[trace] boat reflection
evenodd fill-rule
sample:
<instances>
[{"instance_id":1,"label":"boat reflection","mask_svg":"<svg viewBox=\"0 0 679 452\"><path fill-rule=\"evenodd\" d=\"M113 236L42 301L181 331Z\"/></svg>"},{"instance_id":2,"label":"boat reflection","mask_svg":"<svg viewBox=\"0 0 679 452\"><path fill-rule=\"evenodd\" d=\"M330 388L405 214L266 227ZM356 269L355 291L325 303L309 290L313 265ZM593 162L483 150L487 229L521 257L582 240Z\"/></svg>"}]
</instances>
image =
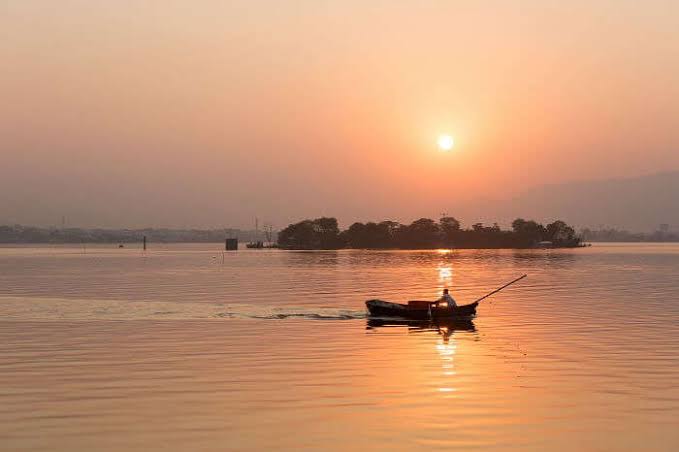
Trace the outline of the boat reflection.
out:
<instances>
[{"instance_id":1,"label":"boat reflection","mask_svg":"<svg viewBox=\"0 0 679 452\"><path fill-rule=\"evenodd\" d=\"M368 318L366 330L375 330L380 328L401 327L407 328L409 333L432 331L436 332L443 337L444 343L448 341L456 331L477 332L477 330L473 320L467 318L461 319L447 319L425 320L391 319L372 318Z\"/></svg>"}]
</instances>

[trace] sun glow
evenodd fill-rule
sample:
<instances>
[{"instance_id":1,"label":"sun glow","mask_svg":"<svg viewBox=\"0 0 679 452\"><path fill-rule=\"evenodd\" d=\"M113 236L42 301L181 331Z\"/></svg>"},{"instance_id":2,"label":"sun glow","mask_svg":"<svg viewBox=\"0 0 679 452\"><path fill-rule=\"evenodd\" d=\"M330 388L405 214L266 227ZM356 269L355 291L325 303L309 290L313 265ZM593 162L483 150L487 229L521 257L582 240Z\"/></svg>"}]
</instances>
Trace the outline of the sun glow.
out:
<instances>
[{"instance_id":1,"label":"sun glow","mask_svg":"<svg viewBox=\"0 0 679 452\"><path fill-rule=\"evenodd\" d=\"M437 141L439 149L442 151L450 151L454 146L454 140L452 136L443 134L445 135L440 135Z\"/></svg>"}]
</instances>

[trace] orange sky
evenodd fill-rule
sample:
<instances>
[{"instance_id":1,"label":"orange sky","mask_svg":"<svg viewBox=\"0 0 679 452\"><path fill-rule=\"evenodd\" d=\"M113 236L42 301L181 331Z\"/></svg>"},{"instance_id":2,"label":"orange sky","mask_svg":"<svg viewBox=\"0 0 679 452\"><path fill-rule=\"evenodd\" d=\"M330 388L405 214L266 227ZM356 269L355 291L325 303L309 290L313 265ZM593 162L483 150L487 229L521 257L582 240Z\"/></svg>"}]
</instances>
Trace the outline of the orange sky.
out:
<instances>
[{"instance_id":1,"label":"orange sky","mask_svg":"<svg viewBox=\"0 0 679 452\"><path fill-rule=\"evenodd\" d=\"M0 99L0 223L59 224L64 214L73 226L250 226L255 215L280 226L305 216L335 215L345 224L356 219L435 217L443 210L454 213L455 205L487 197L504 197L541 183L642 174L679 167L679 4L675 1L442 1L197 1L66 1L4 0L0 6ZM451 133L457 142L453 153L440 153L435 146L439 133Z\"/></svg>"}]
</instances>

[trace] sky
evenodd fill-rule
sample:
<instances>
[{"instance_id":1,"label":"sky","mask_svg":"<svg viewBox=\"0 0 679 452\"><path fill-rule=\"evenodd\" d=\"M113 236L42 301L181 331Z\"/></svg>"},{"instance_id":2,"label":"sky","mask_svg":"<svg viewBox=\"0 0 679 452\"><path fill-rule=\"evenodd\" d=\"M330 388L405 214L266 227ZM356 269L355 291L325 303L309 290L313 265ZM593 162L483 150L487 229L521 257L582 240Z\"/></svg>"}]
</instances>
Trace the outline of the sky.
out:
<instances>
[{"instance_id":1,"label":"sky","mask_svg":"<svg viewBox=\"0 0 679 452\"><path fill-rule=\"evenodd\" d=\"M540 1L374 1L264 0L194 1L2 0L0 10L0 223L60 225L91 227L252 227L255 216L280 228L297 219L336 216L344 226L356 220L435 218L444 212L454 215L456 207L509 197L535 186L576 180L616 178L679 169L679 2L658 0ZM443 153L436 146L440 134L452 134L456 147Z\"/></svg>"}]
</instances>

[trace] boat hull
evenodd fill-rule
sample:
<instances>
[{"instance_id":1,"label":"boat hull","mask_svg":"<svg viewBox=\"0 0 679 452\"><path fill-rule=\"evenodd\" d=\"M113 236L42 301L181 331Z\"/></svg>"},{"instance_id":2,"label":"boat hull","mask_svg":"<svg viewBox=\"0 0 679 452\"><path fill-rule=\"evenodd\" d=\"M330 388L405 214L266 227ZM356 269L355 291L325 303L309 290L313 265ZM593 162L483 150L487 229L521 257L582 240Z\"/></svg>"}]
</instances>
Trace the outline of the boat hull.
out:
<instances>
[{"instance_id":1,"label":"boat hull","mask_svg":"<svg viewBox=\"0 0 679 452\"><path fill-rule=\"evenodd\" d=\"M475 332L476 328L472 317L452 317L436 319L419 320L411 319L405 319L394 317L369 317L367 320L367 329L376 330L385 327L407 327L408 331L437 331L445 337L450 337L454 332L459 331Z\"/></svg>"},{"instance_id":2,"label":"boat hull","mask_svg":"<svg viewBox=\"0 0 679 452\"><path fill-rule=\"evenodd\" d=\"M432 303L424 309L421 303L416 304L415 306L389 302L375 299L366 301L366 305L371 316L376 317L395 317L407 319L420 320L450 318L472 318L476 313L478 302L462 306L452 307L437 307Z\"/></svg>"}]
</instances>

